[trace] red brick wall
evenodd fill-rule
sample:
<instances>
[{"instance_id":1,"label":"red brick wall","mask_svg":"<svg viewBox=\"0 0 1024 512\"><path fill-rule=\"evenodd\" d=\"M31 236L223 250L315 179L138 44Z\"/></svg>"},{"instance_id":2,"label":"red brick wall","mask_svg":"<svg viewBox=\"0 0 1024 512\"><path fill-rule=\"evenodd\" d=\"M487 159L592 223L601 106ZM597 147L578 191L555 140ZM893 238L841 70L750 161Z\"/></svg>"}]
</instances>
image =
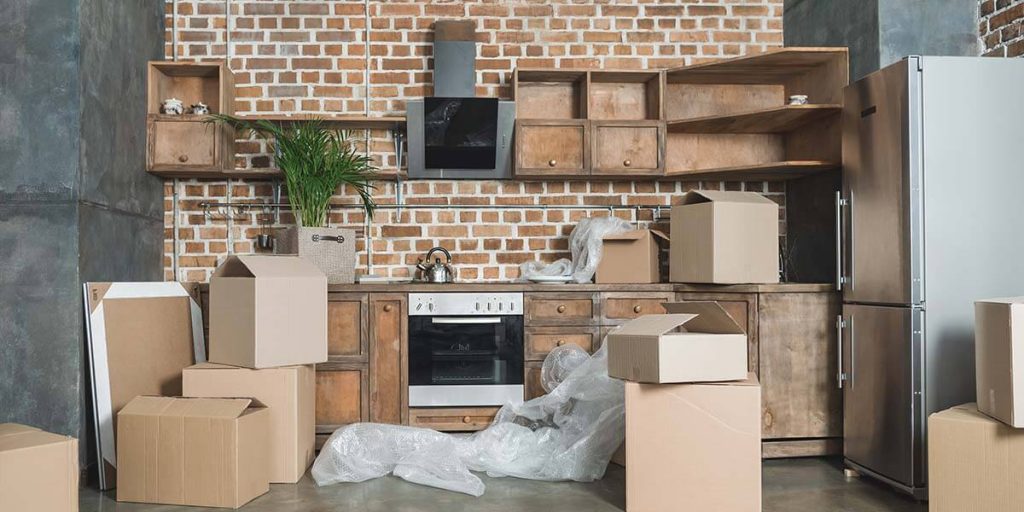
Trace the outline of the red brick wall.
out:
<instances>
[{"instance_id":1,"label":"red brick wall","mask_svg":"<svg viewBox=\"0 0 1024 512\"><path fill-rule=\"evenodd\" d=\"M560 0L449 0L429 1L167 0L167 57L182 60L228 59L236 81L236 107L239 113L290 112L402 115L405 100L431 94L431 24L438 18L468 18L476 20L479 40L477 65L478 95L508 97L511 71L516 65L603 68L646 68L669 67L764 50L782 44L782 0ZM588 212L540 208L544 205L670 203L688 189L702 187L756 190L784 203L782 184L731 183L415 181L403 183L403 197L409 204L530 204L539 208L524 211L448 210L380 212L370 228L376 273L407 276L417 256L438 243L454 250L461 280L502 280L516 277L520 262L537 258L548 260L566 255L567 235L576 219ZM166 257L167 279L206 280L218 259L229 252L253 252L252 238L260 231L255 213L205 214L197 205L203 200L270 200L271 188L265 183L234 180L230 183L182 180L176 188L170 180L166 187L167 234ZM392 139L386 132L357 132L386 174L396 173ZM236 159L237 168L263 168L273 164L262 141L239 141ZM362 212L337 211L332 216L332 224L363 227ZM178 275L173 275L173 217L176 191L178 215ZM381 203L395 202L395 181L381 181L377 197ZM366 251L360 253L360 265L365 271ZM352 202L342 191L337 201ZM633 220L632 211L620 213Z\"/></svg>"},{"instance_id":2,"label":"red brick wall","mask_svg":"<svg viewBox=\"0 0 1024 512\"><path fill-rule=\"evenodd\" d=\"M985 56L1012 57L1018 57L1024 55L1024 0L979 0L979 32Z\"/></svg>"}]
</instances>

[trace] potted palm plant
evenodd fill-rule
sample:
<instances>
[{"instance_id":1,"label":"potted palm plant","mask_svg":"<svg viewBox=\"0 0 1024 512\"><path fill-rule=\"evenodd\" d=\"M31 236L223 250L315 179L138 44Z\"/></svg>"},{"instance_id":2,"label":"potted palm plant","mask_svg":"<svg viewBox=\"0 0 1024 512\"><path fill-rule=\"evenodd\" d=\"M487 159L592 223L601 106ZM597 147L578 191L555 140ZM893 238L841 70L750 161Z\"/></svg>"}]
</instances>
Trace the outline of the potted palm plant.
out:
<instances>
[{"instance_id":1,"label":"potted palm plant","mask_svg":"<svg viewBox=\"0 0 1024 512\"><path fill-rule=\"evenodd\" d=\"M354 283L355 251L355 231L346 229L332 228L327 225L331 199L342 185L358 196L367 214L371 219L376 205L372 195L377 170L370 157L359 153L352 143L347 132L330 129L322 119L305 119L281 124L263 120L247 120L224 114L211 114L209 122L221 121L238 130L247 130L267 140L275 155L276 164L283 174L288 200L296 219L296 227L288 229L277 238L277 252L297 254L313 261L327 274L329 283Z\"/></svg>"}]
</instances>

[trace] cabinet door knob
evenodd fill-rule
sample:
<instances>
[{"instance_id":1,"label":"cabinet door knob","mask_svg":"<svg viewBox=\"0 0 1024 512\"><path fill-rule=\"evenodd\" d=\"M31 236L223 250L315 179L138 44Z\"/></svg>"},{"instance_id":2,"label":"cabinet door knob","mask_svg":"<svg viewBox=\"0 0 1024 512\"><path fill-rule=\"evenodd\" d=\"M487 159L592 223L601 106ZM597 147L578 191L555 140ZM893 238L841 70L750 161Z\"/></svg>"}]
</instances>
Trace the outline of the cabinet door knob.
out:
<instances>
[{"instance_id":1,"label":"cabinet door knob","mask_svg":"<svg viewBox=\"0 0 1024 512\"><path fill-rule=\"evenodd\" d=\"M555 167L557 164L557 160L553 159L551 159L550 161L549 159L548 165L551 167Z\"/></svg>"},{"instance_id":2,"label":"cabinet door knob","mask_svg":"<svg viewBox=\"0 0 1024 512\"><path fill-rule=\"evenodd\" d=\"M623 161L623 165L624 167L628 167L631 166L631 160L627 159Z\"/></svg>"},{"instance_id":3,"label":"cabinet door knob","mask_svg":"<svg viewBox=\"0 0 1024 512\"><path fill-rule=\"evenodd\" d=\"M635 305L633 309L633 312L636 313L640 313L642 309L641 305Z\"/></svg>"},{"instance_id":4,"label":"cabinet door knob","mask_svg":"<svg viewBox=\"0 0 1024 512\"><path fill-rule=\"evenodd\" d=\"M462 422L465 423L471 423L472 419L470 416L465 416L462 418Z\"/></svg>"},{"instance_id":5,"label":"cabinet door knob","mask_svg":"<svg viewBox=\"0 0 1024 512\"><path fill-rule=\"evenodd\" d=\"M561 340L561 339L556 341L556 346L564 346L565 344L565 340Z\"/></svg>"},{"instance_id":6,"label":"cabinet door knob","mask_svg":"<svg viewBox=\"0 0 1024 512\"><path fill-rule=\"evenodd\" d=\"M393 310L393 306L389 304L385 304L387 305L384 305L383 310L386 312L390 312Z\"/></svg>"},{"instance_id":7,"label":"cabinet door knob","mask_svg":"<svg viewBox=\"0 0 1024 512\"><path fill-rule=\"evenodd\" d=\"M188 155L183 154L178 157L179 161L183 163L188 161L189 158Z\"/></svg>"},{"instance_id":8,"label":"cabinet door knob","mask_svg":"<svg viewBox=\"0 0 1024 512\"><path fill-rule=\"evenodd\" d=\"M556 309L558 313L564 313L566 309L565 305L559 305Z\"/></svg>"}]
</instances>

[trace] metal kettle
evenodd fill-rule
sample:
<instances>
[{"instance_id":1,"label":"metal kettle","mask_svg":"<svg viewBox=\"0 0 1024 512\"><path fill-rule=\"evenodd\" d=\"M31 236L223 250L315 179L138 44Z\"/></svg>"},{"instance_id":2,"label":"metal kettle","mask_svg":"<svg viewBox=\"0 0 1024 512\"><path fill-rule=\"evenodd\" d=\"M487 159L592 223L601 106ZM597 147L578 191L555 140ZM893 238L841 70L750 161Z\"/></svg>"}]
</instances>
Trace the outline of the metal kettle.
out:
<instances>
[{"instance_id":1,"label":"metal kettle","mask_svg":"<svg viewBox=\"0 0 1024 512\"><path fill-rule=\"evenodd\" d=\"M439 246L430 249L426 255L425 260L418 263L417 266L424 282L433 283L452 283L454 280L454 270L451 264L452 260L451 254L444 248ZM431 256L436 252L441 252L446 256L446 261L442 263L441 258L435 258L433 263L430 263Z\"/></svg>"}]
</instances>

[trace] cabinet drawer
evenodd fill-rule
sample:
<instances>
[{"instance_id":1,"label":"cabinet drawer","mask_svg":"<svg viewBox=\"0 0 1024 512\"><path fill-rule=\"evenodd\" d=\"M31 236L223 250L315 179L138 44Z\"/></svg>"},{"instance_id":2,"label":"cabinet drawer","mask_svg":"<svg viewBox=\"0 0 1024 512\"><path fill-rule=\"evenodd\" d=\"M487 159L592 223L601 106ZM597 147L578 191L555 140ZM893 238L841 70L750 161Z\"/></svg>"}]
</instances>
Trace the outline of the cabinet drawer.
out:
<instances>
[{"instance_id":1,"label":"cabinet drawer","mask_svg":"<svg viewBox=\"0 0 1024 512\"><path fill-rule=\"evenodd\" d=\"M661 173L663 159L662 155L663 125L658 122L610 122L594 123L592 127L593 153L593 174L634 175L642 175L657 174Z\"/></svg>"},{"instance_id":2,"label":"cabinet drawer","mask_svg":"<svg viewBox=\"0 0 1024 512\"><path fill-rule=\"evenodd\" d=\"M198 121L153 121L148 140L151 169L175 169L190 170L209 169L215 166L216 158L217 142L219 131L215 126Z\"/></svg>"},{"instance_id":3,"label":"cabinet drawer","mask_svg":"<svg viewBox=\"0 0 1024 512\"><path fill-rule=\"evenodd\" d=\"M627 295L617 295L607 294L603 296L602 301L603 324L615 324L624 322L644 315L659 314L665 314L662 304L666 302L672 302L675 294L669 293L660 294L656 293L636 293Z\"/></svg>"},{"instance_id":4,"label":"cabinet drawer","mask_svg":"<svg viewBox=\"0 0 1024 512\"><path fill-rule=\"evenodd\" d=\"M440 431L472 431L481 430L490 425L498 411L498 407L480 408L409 408L409 426L428 428Z\"/></svg>"},{"instance_id":5,"label":"cabinet drawer","mask_svg":"<svg viewBox=\"0 0 1024 512\"><path fill-rule=\"evenodd\" d=\"M525 300L526 325L590 325L595 324L596 302L595 297L591 294L556 295L552 294L527 294Z\"/></svg>"},{"instance_id":6,"label":"cabinet drawer","mask_svg":"<svg viewBox=\"0 0 1024 512\"><path fill-rule=\"evenodd\" d=\"M594 327L534 327L527 330L525 337L525 355L527 360L536 360L543 361L547 354L556 347L568 344L574 344L591 353L597 345L598 328Z\"/></svg>"},{"instance_id":7,"label":"cabinet drawer","mask_svg":"<svg viewBox=\"0 0 1024 512\"><path fill-rule=\"evenodd\" d=\"M536 361L527 361L525 364L524 392L526 401L538 397L546 394L541 383L542 362Z\"/></svg>"},{"instance_id":8,"label":"cabinet drawer","mask_svg":"<svg viewBox=\"0 0 1024 512\"><path fill-rule=\"evenodd\" d=\"M515 152L516 158L516 175L550 176L569 175L584 175L588 173L587 151L588 135L586 121L522 121L517 123Z\"/></svg>"}]
</instances>

